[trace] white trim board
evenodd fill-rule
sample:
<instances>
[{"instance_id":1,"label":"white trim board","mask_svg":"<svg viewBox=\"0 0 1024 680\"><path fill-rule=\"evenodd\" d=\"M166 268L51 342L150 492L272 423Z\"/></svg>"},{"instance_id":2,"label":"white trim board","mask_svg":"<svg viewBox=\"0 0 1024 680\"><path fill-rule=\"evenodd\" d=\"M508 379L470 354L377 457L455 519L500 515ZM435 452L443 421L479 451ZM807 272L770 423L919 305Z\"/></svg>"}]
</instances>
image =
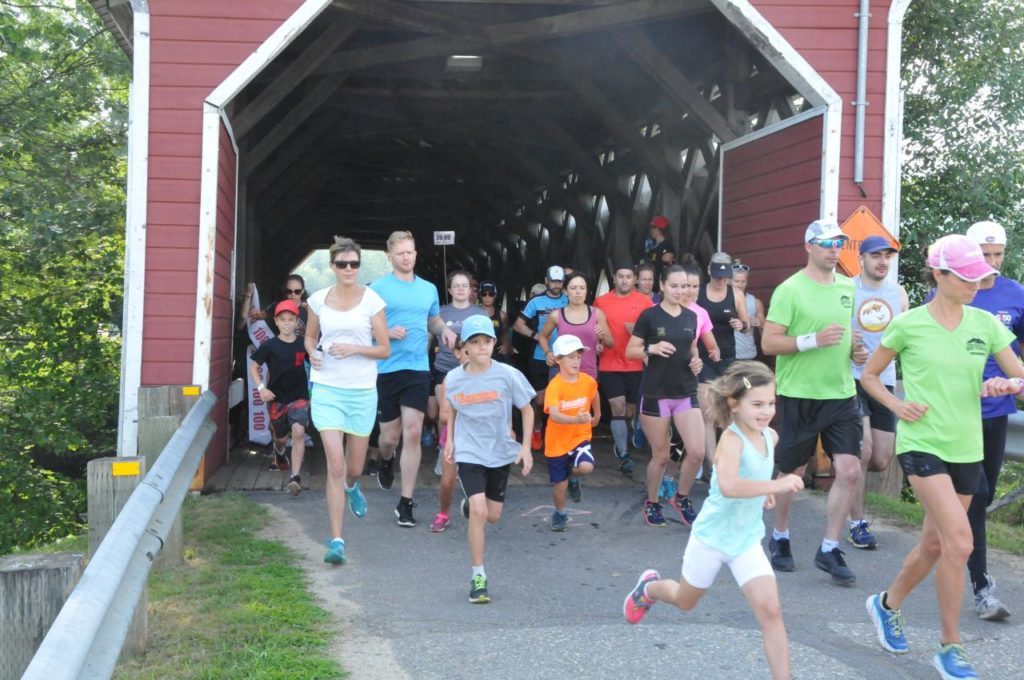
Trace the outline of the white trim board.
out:
<instances>
[{"instance_id":1,"label":"white trim board","mask_svg":"<svg viewBox=\"0 0 1024 680\"><path fill-rule=\"evenodd\" d=\"M902 41L903 19L912 0L893 0L889 13L887 35L884 131L882 207L881 219L884 225L895 237L899 239L902 167L903 92L901 85Z\"/></svg>"},{"instance_id":2,"label":"white trim board","mask_svg":"<svg viewBox=\"0 0 1024 680\"><path fill-rule=\"evenodd\" d=\"M146 238L148 203L148 159L150 84L150 17L145 1L135 0L133 4L133 60L129 102L124 275L121 362L119 397L117 456L136 456L138 449L138 395L141 383L146 261Z\"/></svg>"}]
</instances>

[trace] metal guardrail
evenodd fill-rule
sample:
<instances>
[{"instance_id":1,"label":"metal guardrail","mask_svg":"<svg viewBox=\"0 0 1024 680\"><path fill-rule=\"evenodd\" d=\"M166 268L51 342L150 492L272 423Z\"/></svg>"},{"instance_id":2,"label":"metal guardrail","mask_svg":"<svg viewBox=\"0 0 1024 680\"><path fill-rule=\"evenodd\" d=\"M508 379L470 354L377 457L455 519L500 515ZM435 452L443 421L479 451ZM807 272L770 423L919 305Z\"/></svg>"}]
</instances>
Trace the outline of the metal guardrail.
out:
<instances>
[{"instance_id":1,"label":"metal guardrail","mask_svg":"<svg viewBox=\"0 0 1024 680\"><path fill-rule=\"evenodd\" d=\"M154 559L161 549L185 498L199 462L217 426L207 418L217 398L208 390L195 403L150 470L125 504L50 629L24 674L22 680L76 680L107 679L111 677L127 634L134 608L138 602Z\"/></svg>"},{"instance_id":2,"label":"metal guardrail","mask_svg":"<svg viewBox=\"0 0 1024 680\"><path fill-rule=\"evenodd\" d=\"M1008 426L1005 459L1020 462L1024 462L1024 412L1019 412L1008 416Z\"/></svg>"}]
</instances>

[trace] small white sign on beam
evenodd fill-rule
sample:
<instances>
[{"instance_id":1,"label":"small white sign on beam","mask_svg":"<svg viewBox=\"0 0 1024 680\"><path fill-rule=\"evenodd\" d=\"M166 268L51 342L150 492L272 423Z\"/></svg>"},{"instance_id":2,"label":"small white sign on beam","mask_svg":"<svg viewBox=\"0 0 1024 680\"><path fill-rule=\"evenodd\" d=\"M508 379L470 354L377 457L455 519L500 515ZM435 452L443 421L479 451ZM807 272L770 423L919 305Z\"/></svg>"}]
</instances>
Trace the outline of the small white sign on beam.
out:
<instances>
[{"instance_id":1,"label":"small white sign on beam","mask_svg":"<svg viewBox=\"0 0 1024 680\"><path fill-rule=\"evenodd\" d=\"M455 244L455 231L434 231L433 236L434 246L446 246Z\"/></svg>"}]
</instances>

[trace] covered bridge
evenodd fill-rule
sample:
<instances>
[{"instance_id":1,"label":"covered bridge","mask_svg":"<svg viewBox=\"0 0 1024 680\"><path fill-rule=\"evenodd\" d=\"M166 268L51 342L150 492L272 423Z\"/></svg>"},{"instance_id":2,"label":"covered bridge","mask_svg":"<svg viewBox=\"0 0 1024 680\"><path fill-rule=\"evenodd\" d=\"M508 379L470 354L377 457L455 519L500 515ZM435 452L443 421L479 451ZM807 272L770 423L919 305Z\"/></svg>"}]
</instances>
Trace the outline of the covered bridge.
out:
<instances>
[{"instance_id":1,"label":"covered bridge","mask_svg":"<svg viewBox=\"0 0 1024 680\"><path fill-rule=\"evenodd\" d=\"M615 261L640 259L651 215L669 216L672 241L704 262L719 247L751 264L762 295L803 263L802 230L810 220L826 216L841 222L862 204L898 231L901 25L907 0L90 0L134 63L130 121L125 307L118 453L132 456L138 449L139 403L146 391L187 384L212 389L220 398L215 416L221 426L199 472L205 479L226 460L234 301L250 279L269 290L310 253L341 233L377 249L395 228L417 234L420 274L437 278L442 263L430 244L433 230L456 231L448 262L496 278L510 299L518 299L552 262L566 262L599 276Z\"/></svg>"}]
</instances>

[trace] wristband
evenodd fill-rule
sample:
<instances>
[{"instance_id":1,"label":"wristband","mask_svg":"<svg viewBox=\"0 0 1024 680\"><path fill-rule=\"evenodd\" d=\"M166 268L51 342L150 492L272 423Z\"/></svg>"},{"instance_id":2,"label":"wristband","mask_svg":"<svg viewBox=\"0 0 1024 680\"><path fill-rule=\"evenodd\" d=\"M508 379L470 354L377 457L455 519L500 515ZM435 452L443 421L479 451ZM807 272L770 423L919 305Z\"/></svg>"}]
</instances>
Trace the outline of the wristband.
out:
<instances>
[{"instance_id":1,"label":"wristband","mask_svg":"<svg viewBox=\"0 0 1024 680\"><path fill-rule=\"evenodd\" d=\"M808 334L797 336L796 339L797 349L799 353L817 348L817 344L816 333L808 333Z\"/></svg>"},{"instance_id":2,"label":"wristband","mask_svg":"<svg viewBox=\"0 0 1024 680\"><path fill-rule=\"evenodd\" d=\"M257 387L258 391L261 391L267 388L265 384L261 382Z\"/></svg>"},{"instance_id":3,"label":"wristband","mask_svg":"<svg viewBox=\"0 0 1024 680\"><path fill-rule=\"evenodd\" d=\"M1018 378L1010 378L1009 380L1017 386L1017 390L1014 394L1019 396L1023 390L1024 392L1024 379Z\"/></svg>"}]
</instances>

